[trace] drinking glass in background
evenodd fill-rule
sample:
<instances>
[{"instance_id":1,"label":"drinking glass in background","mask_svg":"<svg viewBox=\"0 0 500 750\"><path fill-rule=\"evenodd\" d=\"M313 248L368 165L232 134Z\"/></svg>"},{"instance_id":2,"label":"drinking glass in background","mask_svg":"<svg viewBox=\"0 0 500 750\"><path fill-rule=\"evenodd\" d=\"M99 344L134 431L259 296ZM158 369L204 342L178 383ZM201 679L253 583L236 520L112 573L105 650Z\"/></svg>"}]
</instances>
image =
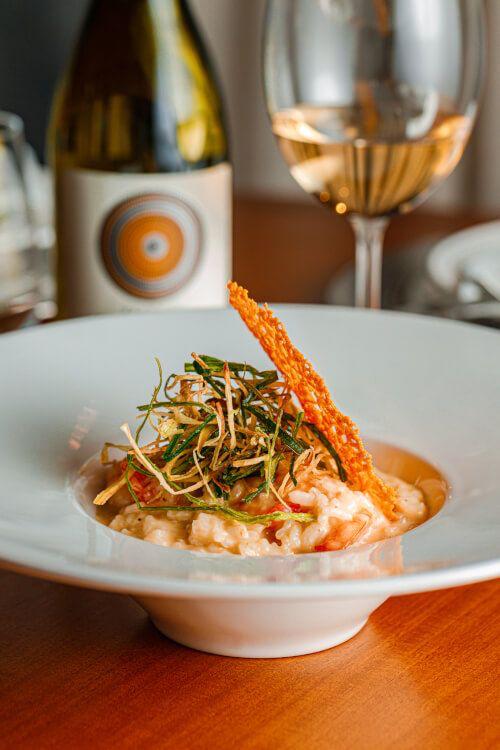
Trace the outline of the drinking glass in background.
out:
<instances>
[{"instance_id":1,"label":"drinking glass in background","mask_svg":"<svg viewBox=\"0 0 500 750\"><path fill-rule=\"evenodd\" d=\"M50 307L50 290L44 288L50 276L48 268L48 256L53 240L53 231L50 220L40 222L40 193L45 194L45 190L40 191L40 169L24 140L23 121L15 114L0 112L0 333L17 329L31 319L42 317L46 311L41 302L46 296Z\"/></svg>"},{"instance_id":2,"label":"drinking glass in background","mask_svg":"<svg viewBox=\"0 0 500 750\"><path fill-rule=\"evenodd\" d=\"M484 48L484 24L482 0L268 0L264 36L264 87L273 130L283 156L299 185L336 213L348 217L356 237L355 305L380 308L383 237L391 214L406 213L421 202L453 170L461 158L475 120L482 79Z\"/></svg>"}]
</instances>

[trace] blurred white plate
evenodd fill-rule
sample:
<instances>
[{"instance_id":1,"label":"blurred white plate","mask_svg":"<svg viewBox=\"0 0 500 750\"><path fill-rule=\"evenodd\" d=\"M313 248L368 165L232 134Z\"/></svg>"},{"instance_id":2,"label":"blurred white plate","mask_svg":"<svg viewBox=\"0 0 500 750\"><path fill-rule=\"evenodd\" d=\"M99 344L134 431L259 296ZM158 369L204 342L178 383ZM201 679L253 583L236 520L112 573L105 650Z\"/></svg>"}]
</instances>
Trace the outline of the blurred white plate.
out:
<instances>
[{"instance_id":1,"label":"blurred white plate","mask_svg":"<svg viewBox=\"0 0 500 750\"><path fill-rule=\"evenodd\" d=\"M344 551L277 558L245 558L173 550L122 535L96 522L85 488L76 489L79 467L99 450L104 440L119 438L119 424L134 417L135 405L148 399L155 376L154 356L160 356L167 371L179 369L192 350L266 365L266 357L233 311L182 312L91 318L0 336L0 476L0 561L9 568L50 579L133 594L148 611L161 630L182 643L217 653L245 656L282 656L315 651L341 642L359 631L370 613L390 595L435 589L491 578L499 574L500 502L500 377L500 337L497 333L461 324L392 313L376 313L335 308L290 306L276 308L292 338L323 374L339 406L358 421L364 435L424 457L448 478L453 493L441 511L426 523L402 537Z\"/></svg>"},{"instance_id":2,"label":"blurred white plate","mask_svg":"<svg viewBox=\"0 0 500 750\"><path fill-rule=\"evenodd\" d=\"M495 221L470 228L456 233L437 243L427 258L427 269L430 277L441 290L456 295L464 302L474 302L481 298L483 289L487 291L490 295L500 300L500 221Z\"/></svg>"}]
</instances>

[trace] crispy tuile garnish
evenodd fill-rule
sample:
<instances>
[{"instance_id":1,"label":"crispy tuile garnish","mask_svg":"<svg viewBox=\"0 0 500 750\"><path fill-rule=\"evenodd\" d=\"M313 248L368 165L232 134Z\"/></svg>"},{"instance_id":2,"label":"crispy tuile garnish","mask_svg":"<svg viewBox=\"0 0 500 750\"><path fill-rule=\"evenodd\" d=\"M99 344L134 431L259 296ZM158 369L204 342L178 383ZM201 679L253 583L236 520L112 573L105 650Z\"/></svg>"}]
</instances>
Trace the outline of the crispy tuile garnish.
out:
<instances>
[{"instance_id":1,"label":"crispy tuile garnish","mask_svg":"<svg viewBox=\"0 0 500 750\"><path fill-rule=\"evenodd\" d=\"M396 493L394 489L386 485L374 471L372 459L363 444L357 427L354 422L336 407L323 380L310 363L292 343L283 325L267 306L260 307L249 295L246 290L233 281L228 284L230 302L275 365L285 378L288 388L295 393L304 411L306 419L313 423L328 439L336 451L347 475L347 483L352 489L369 493L382 512L390 519L398 518L395 503Z\"/></svg>"}]
</instances>

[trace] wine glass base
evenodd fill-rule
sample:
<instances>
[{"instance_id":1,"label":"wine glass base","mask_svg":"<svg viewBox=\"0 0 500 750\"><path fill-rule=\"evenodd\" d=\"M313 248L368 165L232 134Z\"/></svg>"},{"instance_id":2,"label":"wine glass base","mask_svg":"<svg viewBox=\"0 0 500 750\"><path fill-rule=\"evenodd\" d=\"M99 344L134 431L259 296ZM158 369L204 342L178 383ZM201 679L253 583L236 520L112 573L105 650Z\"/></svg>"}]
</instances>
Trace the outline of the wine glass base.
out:
<instances>
[{"instance_id":1,"label":"wine glass base","mask_svg":"<svg viewBox=\"0 0 500 750\"><path fill-rule=\"evenodd\" d=\"M382 308L386 309L430 315L468 322L500 329L500 303L495 301L481 300L471 303L460 302L455 295L450 294L437 287L430 278L427 272L427 259L438 238L434 237L423 242L414 244L395 251L384 259L382 275ZM350 306L354 305L354 266L351 265L332 278L325 291L324 302L335 305Z\"/></svg>"}]
</instances>

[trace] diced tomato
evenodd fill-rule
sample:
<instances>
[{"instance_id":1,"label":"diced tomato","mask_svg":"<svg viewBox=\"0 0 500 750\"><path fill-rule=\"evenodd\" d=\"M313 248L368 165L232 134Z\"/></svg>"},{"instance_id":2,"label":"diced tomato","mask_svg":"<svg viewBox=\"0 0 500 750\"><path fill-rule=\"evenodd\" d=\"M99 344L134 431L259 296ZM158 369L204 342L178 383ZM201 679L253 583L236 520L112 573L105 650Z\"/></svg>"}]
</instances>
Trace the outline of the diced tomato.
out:
<instances>
[{"instance_id":1,"label":"diced tomato","mask_svg":"<svg viewBox=\"0 0 500 750\"><path fill-rule=\"evenodd\" d=\"M131 474L130 480L132 484L137 484L142 487L146 485L149 478L139 472L135 471Z\"/></svg>"},{"instance_id":2,"label":"diced tomato","mask_svg":"<svg viewBox=\"0 0 500 750\"><path fill-rule=\"evenodd\" d=\"M152 479L136 471L134 471L130 477L130 482L134 491L142 503L146 504L156 499L158 492L158 484L155 479Z\"/></svg>"},{"instance_id":3,"label":"diced tomato","mask_svg":"<svg viewBox=\"0 0 500 750\"><path fill-rule=\"evenodd\" d=\"M266 530L272 534L284 525L284 520L274 520L267 525ZM272 508L267 511L268 513L283 512L287 510L281 503L277 502ZM287 503L289 507L292 512L301 512L301 506L297 504L293 503Z\"/></svg>"},{"instance_id":4,"label":"diced tomato","mask_svg":"<svg viewBox=\"0 0 500 750\"><path fill-rule=\"evenodd\" d=\"M269 523L266 527L266 529L273 531L277 530L278 529L283 525L283 521L278 520L274 520Z\"/></svg>"},{"instance_id":5,"label":"diced tomato","mask_svg":"<svg viewBox=\"0 0 500 750\"><path fill-rule=\"evenodd\" d=\"M315 552L337 551L342 549L342 545L337 540L329 539L327 538L325 542L321 544L315 546Z\"/></svg>"},{"instance_id":6,"label":"diced tomato","mask_svg":"<svg viewBox=\"0 0 500 750\"><path fill-rule=\"evenodd\" d=\"M323 552L330 551L328 545L324 543L322 544L316 545L315 548L314 548L316 552Z\"/></svg>"},{"instance_id":7,"label":"diced tomato","mask_svg":"<svg viewBox=\"0 0 500 750\"><path fill-rule=\"evenodd\" d=\"M287 508L280 503L278 501L267 513L282 512L287 512ZM298 513L302 512L302 508L299 504L287 502L288 507L289 507L291 512Z\"/></svg>"}]
</instances>

